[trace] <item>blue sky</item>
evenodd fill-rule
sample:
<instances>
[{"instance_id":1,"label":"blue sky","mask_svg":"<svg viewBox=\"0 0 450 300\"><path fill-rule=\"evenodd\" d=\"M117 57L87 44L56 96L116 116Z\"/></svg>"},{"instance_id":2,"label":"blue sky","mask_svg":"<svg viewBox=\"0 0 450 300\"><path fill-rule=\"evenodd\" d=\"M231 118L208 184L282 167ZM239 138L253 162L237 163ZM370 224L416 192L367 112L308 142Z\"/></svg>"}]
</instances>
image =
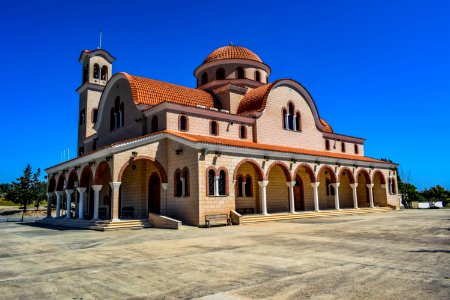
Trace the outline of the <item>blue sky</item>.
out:
<instances>
[{"instance_id":1,"label":"blue sky","mask_svg":"<svg viewBox=\"0 0 450 300\"><path fill-rule=\"evenodd\" d=\"M331 124L336 132L366 138L366 155L378 158L389 158L401 165L401 172L421 189L438 183L450 189L449 165L450 63L450 1L313 1L160 1L153 3L149 1L38 1L10 1L3 3L0 13L1 94L2 116L0 120L1 136L0 159L0 183L9 182L19 177L27 163L43 169L61 161L61 150L70 148L72 158L76 150L78 97L75 91L81 80L81 67L77 60L81 50L97 48L99 28L103 30L103 48L116 57L112 72L125 72L194 87L193 71L211 50L231 43L247 47L259 55L272 69L271 81L280 78L292 78L302 83L315 99L321 116Z\"/></svg>"}]
</instances>

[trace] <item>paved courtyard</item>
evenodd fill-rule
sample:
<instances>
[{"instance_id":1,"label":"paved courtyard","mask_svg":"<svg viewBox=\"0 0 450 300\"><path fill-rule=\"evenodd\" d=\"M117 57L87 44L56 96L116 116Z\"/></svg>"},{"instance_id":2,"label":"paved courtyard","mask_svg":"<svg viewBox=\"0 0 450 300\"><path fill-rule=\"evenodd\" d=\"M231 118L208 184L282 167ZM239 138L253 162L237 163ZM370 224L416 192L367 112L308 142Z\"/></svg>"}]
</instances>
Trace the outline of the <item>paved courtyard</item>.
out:
<instances>
[{"instance_id":1,"label":"paved courtyard","mask_svg":"<svg viewBox=\"0 0 450 300\"><path fill-rule=\"evenodd\" d=\"M450 210L416 210L349 216L203 229L191 227L178 231L154 229L101 232L46 228L28 224L0 223L0 294L3 299L45 299L49 298L68 299L182 299L191 298L214 299L444 299L450 299Z\"/></svg>"}]
</instances>

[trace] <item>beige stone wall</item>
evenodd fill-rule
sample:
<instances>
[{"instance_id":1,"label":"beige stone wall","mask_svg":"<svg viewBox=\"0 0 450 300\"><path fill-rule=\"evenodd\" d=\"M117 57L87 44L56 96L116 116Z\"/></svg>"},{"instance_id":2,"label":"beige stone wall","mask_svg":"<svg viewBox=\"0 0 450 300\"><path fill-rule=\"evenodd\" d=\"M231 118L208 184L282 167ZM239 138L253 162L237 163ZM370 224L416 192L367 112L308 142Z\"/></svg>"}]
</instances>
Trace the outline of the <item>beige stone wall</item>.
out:
<instances>
[{"instance_id":1,"label":"beige stone wall","mask_svg":"<svg viewBox=\"0 0 450 300\"><path fill-rule=\"evenodd\" d=\"M261 83L267 83L266 78L267 74L264 70L255 68L254 66L246 64L233 64L227 63L227 64L211 67L200 73L198 79L198 86L201 82L201 78L202 74L206 72L208 75L208 82L215 80L216 76L216 70L220 68L224 68L225 70L226 79L237 79L237 74L236 70L239 66L244 68L245 78L255 80L255 70L259 70L261 77Z\"/></svg>"},{"instance_id":2,"label":"beige stone wall","mask_svg":"<svg viewBox=\"0 0 450 300\"><path fill-rule=\"evenodd\" d=\"M314 190L312 186L311 185L311 181L308 175L305 171L306 170L302 168L297 171L297 177L298 175L301 179L303 186L303 190L305 205L305 211L313 211L314 209ZM298 208L295 210L299 210Z\"/></svg>"},{"instance_id":3,"label":"beige stone wall","mask_svg":"<svg viewBox=\"0 0 450 300\"><path fill-rule=\"evenodd\" d=\"M258 180L254 167L248 163L243 163L239 168L236 175L242 175L245 181L246 176L250 176L252 179L252 188L251 186L252 194L250 195L246 195L246 197L239 197L238 192L237 179L235 185L235 196L236 198L235 203L236 209L253 208L255 213L260 213L260 198ZM231 177L230 180L234 180Z\"/></svg>"},{"instance_id":4,"label":"beige stone wall","mask_svg":"<svg viewBox=\"0 0 450 300\"><path fill-rule=\"evenodd\" d=\"M289 211L289 198L287 182L285 175L280 166L275 166L270 169L268 176L268 183L266 192L267 194L267 209L268 213L286 212Z\"/></svg>"},{"instance_id":5,"label":"beige stone wall","mask_svg":"<svg viewBox=\"0 0 450 300\"><path fill-rule=\"evenodd\" d=\"M350 208L354 208L353 197L353 190L351 186L350 185L350 180L348 175L342 175L342 173L339 179L340 184L339 187L339 197L340 203L339 201L340 207L341 209Z\"/></svg>"},{"instance_id":6,"label":"beige stone wall","mask_svg":"<svg viewBox=\"0 0 450 300\"><path fill-rule=\"evenodd\" d=\"M369 182L366 182L365 177L361 174L359 175L357 179L358 184L357 189L358 207L370 207L370 204L369 197L367 189L367 185L365 185Z\"/></svg>"},{"instance_id":7,"label":"beige stone wall","mask_svg":"<svg viewBox=\"0 0 450 300\"><path fill-rule=\"evenodd\" d=\"M230 122L221 120L217 120L219 127L219 133L218 137L222 138L240 140L252 140L252 126L248 125L244 125L247 129L247 139L240 139L239 134L240 126L241 124L234 122L232 126ZM188 121L188 129L187 133L193 134L210 136L210 122L214 119L209 119L191 115L187 115ZM179 131L179 119L180 113L171 112L167 112L166 116L167 118L167 130Z\"/></svg>"},{"instance_id":8,"label":"beige stone wall","mask_svg":"<svg viewBox=\"0 0 450 300\"><path fill-rule=\"evenodd\" d=\"M331 178L329 174L327 175L323 169L320 173L319 181L320 183L318 188L319 204L319 209L323 210L328 209L334 209L335 207L335 196L330 193L327 196L327 191L326 178L330 179L330 185L331 183Z\"/></svg>"}]
</instances>

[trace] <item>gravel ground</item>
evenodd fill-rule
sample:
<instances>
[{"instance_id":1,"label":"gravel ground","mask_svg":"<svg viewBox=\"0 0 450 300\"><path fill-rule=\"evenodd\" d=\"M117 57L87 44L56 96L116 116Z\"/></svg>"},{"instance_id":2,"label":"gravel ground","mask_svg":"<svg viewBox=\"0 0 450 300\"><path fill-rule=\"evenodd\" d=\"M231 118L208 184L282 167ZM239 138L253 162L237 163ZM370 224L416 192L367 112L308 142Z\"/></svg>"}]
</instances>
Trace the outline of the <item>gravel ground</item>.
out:
<instances>
[{"instance_id":1,"label":"gravel ground","mask_svg":"<svg viewBox=\"0 0 450 300\"><path fill-rule=\"evenodd\" d=\"M0 294L2 299L187 299L195 298L208 299L450 299L450 210L411 210L363 215L267 223L206 229L186 227L178 231L152 229L106 232L44 227L33 224L0 223Z\"/></svg>"}]
</instances>

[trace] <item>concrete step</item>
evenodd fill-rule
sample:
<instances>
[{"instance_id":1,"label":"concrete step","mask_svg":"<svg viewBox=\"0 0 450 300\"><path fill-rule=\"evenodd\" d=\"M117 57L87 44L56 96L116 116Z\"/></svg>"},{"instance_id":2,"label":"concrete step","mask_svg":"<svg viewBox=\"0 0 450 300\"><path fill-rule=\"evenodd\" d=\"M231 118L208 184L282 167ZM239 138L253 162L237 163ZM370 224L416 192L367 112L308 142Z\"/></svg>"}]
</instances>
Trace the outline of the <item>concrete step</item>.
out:
<instances>
[{"instance_id":1,"label":"concrete step","mask_svg":"<svg viewBox=\"0 0 450 300\"><path fill-rule=\"evenodd\" d=\"M334 210L314 212L302 212L291 214L293 213L281 213L266 215L246 215L242 216L242 223L244 224L262 222L266 222L282 220L299 219L311 218L324 217L328 217L350 215L385 212L392 211L392 209L388 207L379 207L375 208L368 208L352 209Z\"/></svg>"}]
</instances>

